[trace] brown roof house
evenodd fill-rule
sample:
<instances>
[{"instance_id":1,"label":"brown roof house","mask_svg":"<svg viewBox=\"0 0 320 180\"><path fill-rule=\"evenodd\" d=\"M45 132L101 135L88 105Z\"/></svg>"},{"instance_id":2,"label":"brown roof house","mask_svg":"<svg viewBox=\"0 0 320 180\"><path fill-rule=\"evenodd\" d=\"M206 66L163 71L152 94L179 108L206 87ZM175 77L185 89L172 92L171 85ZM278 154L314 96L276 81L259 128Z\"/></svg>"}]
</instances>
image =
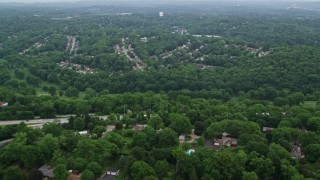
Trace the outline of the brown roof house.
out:
<instances>
[{"instance_id":1,"label":"brown roof house","mask_svg":"<svg viewBox=\"0 0 320 180\"><path fill-rule=\"evenodd\" d=\"M214 145L213 143L213 147L215 150L219 150L223 147L222 146L232 147L236 147L237 145L237 139L235 138L229 137L229 134L225 133L223 133L221 137L221 139L214 139L213 141Z\"/></svg>"},{"instance_id":2,"label":"brown roof house","mask_svg":"<svg viewBox=\"0 0 320 180\"><path fill-rule=\"evenodd\" d=\"M106 128L106 132L111 132L115 130L116 128L116 126L114 125L108 125Z\"/></svg>"},{"instance_id":3,"label":"brown roof house","mask_svg":"<svg viewBox=\"0 0 320 180\"><path fill-rule=\"evenodd\" d=\"M263 127L262 131L265 132L270 132L275 128L267 127Z\"/></svg>"},{"instance_id":4,"label":"brown roof house","mask_svg":"<svg viewBox=\"0 0 320 180\"><path fill-rule=\"evenodd\" d=\"M143 124L138 124L136 125L132 128L132 129L136 131L140 131L149 125Z\"/></svg>"}]
</instances>

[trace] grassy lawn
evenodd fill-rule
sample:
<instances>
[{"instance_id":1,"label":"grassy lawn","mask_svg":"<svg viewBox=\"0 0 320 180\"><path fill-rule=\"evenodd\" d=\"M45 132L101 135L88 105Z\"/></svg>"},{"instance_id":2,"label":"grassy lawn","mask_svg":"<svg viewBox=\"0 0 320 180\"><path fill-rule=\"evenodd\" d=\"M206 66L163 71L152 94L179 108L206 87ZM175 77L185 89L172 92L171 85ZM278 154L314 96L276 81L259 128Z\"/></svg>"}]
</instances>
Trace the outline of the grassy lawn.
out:
<instances>
[{"instance_id":1,"label":"grassy lawn","mask_svg":"<svg viewBox=\"0 0 320 180\"><path fill-rule=\"evenodd\" d=\"M119 180L124 180L127 175L127 171L125 169L121 169L120 172L119 176L118 176L114 179Z\"/></svg>"},{"instance_id":2,"label":"grassy lawn","mask_svg":"<svg viewBox=\"0 0 320 180\"><path fill-rule=\"evenodd\" d=\"M314 108L312 109L316 108L316 101L305 101L302 105L306 108Z\"/></svg>"}]
</instances>

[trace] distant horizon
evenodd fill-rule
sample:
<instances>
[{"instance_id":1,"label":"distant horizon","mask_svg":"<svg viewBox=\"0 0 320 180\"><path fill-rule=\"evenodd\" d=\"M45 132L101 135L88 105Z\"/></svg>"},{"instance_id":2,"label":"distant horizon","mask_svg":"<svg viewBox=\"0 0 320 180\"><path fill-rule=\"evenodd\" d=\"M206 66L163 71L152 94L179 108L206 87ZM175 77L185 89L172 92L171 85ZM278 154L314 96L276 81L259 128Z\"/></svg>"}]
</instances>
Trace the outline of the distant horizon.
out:
<instances>
[{"instance_id":1,"label":"distant horizon","mask_svg":"<svg viewBox=\"0 0 320 180\"><path fill-rule=\"evenodd\" d=\"M319 0L169 0L161 1L161 2L154 0L92 0L94 1L88 0L0 0L0 3L21 3L25 4L36 3L65 3L84 2L119 2L117 3L126 2L135 2L133 1L139 2L143 1L148 2L155 2L159 3L163 2L175 2L173 1L180 2L186 1L191 2L206 2L210 1L227 2L271 2L273 1L276 2L320 2Z\"/></svg>"}]
</instances>

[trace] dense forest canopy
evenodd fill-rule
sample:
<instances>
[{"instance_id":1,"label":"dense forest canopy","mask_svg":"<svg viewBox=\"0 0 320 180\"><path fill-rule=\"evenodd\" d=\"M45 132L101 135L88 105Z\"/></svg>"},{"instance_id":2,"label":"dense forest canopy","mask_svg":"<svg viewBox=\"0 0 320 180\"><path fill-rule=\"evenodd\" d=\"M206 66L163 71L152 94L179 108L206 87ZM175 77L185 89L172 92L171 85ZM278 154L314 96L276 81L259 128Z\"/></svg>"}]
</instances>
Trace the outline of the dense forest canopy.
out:
<instances>
[{"instance_id":1,"label":"dense forest canopy","mask_svg":"<svg viewBox=\"0 0 320 180\"><path fill-rule=\"evenodd\" d=\"M262 179L319 179L320 153L320 16L317 3L291 4L281 3L277 6L270 4L234 4L230 2L213 4L187 4L183 7L178 4L112 5L94 5L83 3L61 7L57 4L0 4L0 180L41 179L45 176L59 180L75 177L88 180L104 178L108 168L119 169L120 173L115 179L151 180L188 179L192 180L233 179L253 180ZM42 172L47 167L51 175ZM65 122L51 119L66 118ZM164 12L164 16L159 18L159 12Z\"/></svg>"}]
</instances>

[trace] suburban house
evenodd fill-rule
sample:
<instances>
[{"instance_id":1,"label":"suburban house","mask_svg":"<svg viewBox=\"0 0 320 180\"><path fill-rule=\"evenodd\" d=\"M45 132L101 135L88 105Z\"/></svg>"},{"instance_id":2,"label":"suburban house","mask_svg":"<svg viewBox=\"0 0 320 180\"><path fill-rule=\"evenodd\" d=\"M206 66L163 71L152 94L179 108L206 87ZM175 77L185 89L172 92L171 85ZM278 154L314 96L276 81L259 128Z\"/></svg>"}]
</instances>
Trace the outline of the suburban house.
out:
<instances>
[{"instance_id":1,"label":"suburban house","mask_svg":"<svg viewBox=\"0 0 320 180\"><path fill-rule=\"evenodd\" d=\"M43 166L38 169L38 170L42 172L42 173L45 178L43 179L52 178L54 177L53 171L53 167L52 169L51 167L47 165L43 165Z\"/></svg>"},{"instance_id":2,"label":"suburban house","mask_svg":"<svg viewBox=\"0 0 320 180\"><path fill-rule=\"evenodd\" d=\"M114 168L110 168L108 169L107 170L107 175L118 176L120 171L120 169Z\"/></svg>"},{"instance_id":3,"label":"suburban house","mask_svg":"<svg viewBox=\"0 0 320 180\"><path fill-rule=\"evenodd\" d=\"M114 125L108 125L106 128L106 132L111 132L115 130L116 128L116 126Z\"/></svg>"},{"instance_id":4,"label":"suburban house","mask_svg":"<svg viewBox=\"0 0 320 180\"><path fill-rule=\"evenodd\" d=\"M80 131L79 134L82 135L87 135L88 133L88 131Z\"/></svg>"},{"instance_id":5,"label":"suburban house","mask_svg":"<svg viewBox=\"0 0 320 180\"><path fill-rule=\"evenodd\" d=\"M139 39L143 42L148 42L148 38L146 37L144 37Z\"/></svg>"},{"instance_id":6,"label":"suburban house","mask_svg":"<svg viewBox=\"0 0 320 180\"><path fill-rule=\"evenodd\" d=\"M213 143L213 148L217 150L220 150L222 146L232 147L236 147L237 145L237 139L235 138L229 137L229 134L225 133L223 133L221 137L221 139L214 139L213 141L214 145Z\"/></svg>"},{"instance_id":7,"label":"suburban house","mask_svg":"<svg viewBox=\"0 0 320 180\"><path fill-rule=\"evenodd\" d=\"M268 133L266 132L270 132L275 128L268 127L263 127L262 131Z\"/></svg>"},{"instance_id":8,"label":"suburban house","mask_svg":"<svg viewBox=\"0 0 320 180\"><path fill-rule=\"evenodd\" d=\"M303 153L300 145L298 144L294 144L293 143L292 148L291 154L293 159L299 159L297 160L302 159L305 157Z\"/></svg>"},{"instance_id":9,"label":"suburban house","mask_svg":"<svg viewBox=\"0 0 320 180\"><path fill-rule=\"evenodd\" d=\"M0 102L0 107L3 107L8 106L8 102Z\"/></svg>"},{"instance_id":10,"label":"suburban house","mask_svg":"<svg viewBox=\"0 0 320 180\"><path fill-rule=\"evenodd\" d=\"M179 136L179 142L182 143L184 142L186 137L185 136L184 134L183 134Z\"/></svg>"},{"instance_id":11,"label":"suburban house","mask_svg":"<svg viewBox=\"0 0 320 180\"><path fill-rule=\"evenodd\" d=\"M111 168L107 169L107 170L105 174L102 178L99 179L101 180L115 180L115 176L118 176L120 171L120 169L114 168Z\"/></svg>"},{"instance_id":12,"label":"suburban house","mask_svg":"<svg viewBox=\"0 0 320 180\"><path fill-rule=\"evenodd\" d=\"M142 125L143 124L138 124L136 125L135 125L132 129L136 131L140 131L149 125L144 124Z\"/></svg>"}]
</instances>

